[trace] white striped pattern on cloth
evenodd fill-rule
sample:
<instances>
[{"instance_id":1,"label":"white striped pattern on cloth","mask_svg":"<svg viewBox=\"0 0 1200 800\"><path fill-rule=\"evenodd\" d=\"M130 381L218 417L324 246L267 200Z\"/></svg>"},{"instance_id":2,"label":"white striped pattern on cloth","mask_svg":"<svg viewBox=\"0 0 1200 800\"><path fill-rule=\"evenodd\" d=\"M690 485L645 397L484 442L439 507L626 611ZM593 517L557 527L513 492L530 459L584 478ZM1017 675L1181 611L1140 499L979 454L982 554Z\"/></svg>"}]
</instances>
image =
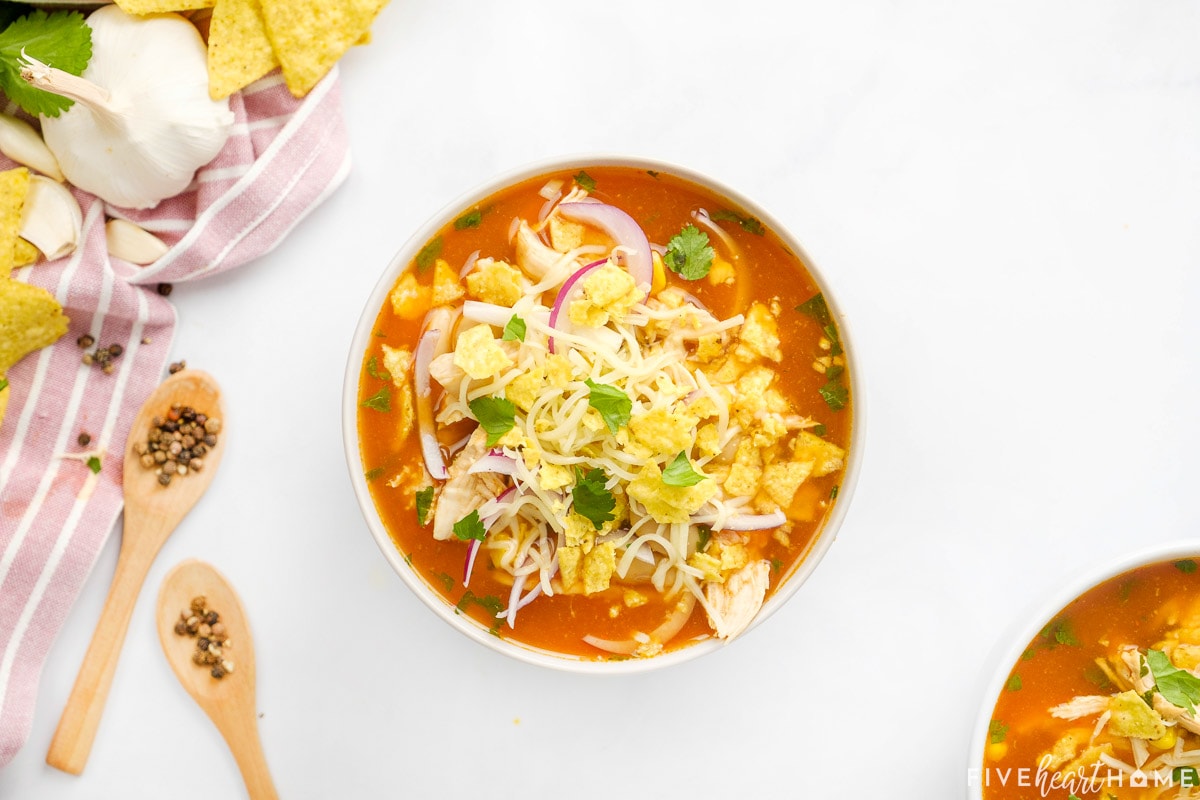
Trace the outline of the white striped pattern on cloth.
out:
<instances>
[{"instance_id":1,"label":"white striped pattern on cloth","mask_svg":"<svg viewBox=\"0 0 1200 800\"><path fill-rule=\"evenodd\" d=\"M274 248L293 227L343 181L351 166L336 69L301 101L292 97L276 73L230 98L237 120L227 145L182 194L143 212L111 207L91 195L75 191L85 215L83 245L70 257L17 270L16 278L49 289L62 304L72 324L60 342L22 360L10 372L10 403L0 434L0 768L10 761L29 736L41 671L49 651L122 508L122 456L134 415L163 377L176 322L173 305L152 288L159 282L185 282L234 268ZM151 230L170 245L167 255L148 267L138 268L107 256L104 227L105 217L123 217ZM125 350L111 376L81 364L76 339L86 333L105 346L119 342ZM89 449L106 451L101 473L93 475L86 464L60 455L81 449L74 440L82 429L92 433ZM0 155L0 169L12 166Z\"/></svg>"}]
</instances>

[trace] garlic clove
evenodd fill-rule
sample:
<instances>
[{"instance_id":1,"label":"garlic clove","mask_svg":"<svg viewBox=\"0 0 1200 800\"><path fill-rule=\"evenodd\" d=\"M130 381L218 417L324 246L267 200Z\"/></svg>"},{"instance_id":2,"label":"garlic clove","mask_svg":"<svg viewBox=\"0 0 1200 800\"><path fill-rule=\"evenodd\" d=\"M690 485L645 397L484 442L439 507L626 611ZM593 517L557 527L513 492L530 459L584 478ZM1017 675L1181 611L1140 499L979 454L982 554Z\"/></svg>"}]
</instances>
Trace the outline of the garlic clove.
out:
<instances>
[{"instance_id":1,"label":"garlic clove","mask_svg":"<svg viewBox=\"0 0 1200 800\"><path fill-rule=\"evenodd\" d=\"M29 188L22 211L19 235L34 245L51 261L74 252L82 237L82 215L80 207L73 194L64 185L40 175L31 175Z\"/></svg>"},{"instance_id":2,"label":"garlic clove","mask_svg":"<svg viewBox=\"0 0 1200 800\"><path fill-rule=\"evenodd\" d=\"M145 265L155 262L169 251L168 245L155 235L127 220L115 218L107 222L105 228L106 232L107 250L110 255L137 265Z\"/></svg>"},{"instance_id":3,"label":"garlic clove","mask_svg":"<svg viewBox=\"0 0 1200 800\"><path fill-rule=\"evenodd\" d=\"M63 182L64 178L57 159L36 130L24 120L8 115L0 114L0 152L19 164L30 168L59 182Z\"/></svg>"}]
</instances>

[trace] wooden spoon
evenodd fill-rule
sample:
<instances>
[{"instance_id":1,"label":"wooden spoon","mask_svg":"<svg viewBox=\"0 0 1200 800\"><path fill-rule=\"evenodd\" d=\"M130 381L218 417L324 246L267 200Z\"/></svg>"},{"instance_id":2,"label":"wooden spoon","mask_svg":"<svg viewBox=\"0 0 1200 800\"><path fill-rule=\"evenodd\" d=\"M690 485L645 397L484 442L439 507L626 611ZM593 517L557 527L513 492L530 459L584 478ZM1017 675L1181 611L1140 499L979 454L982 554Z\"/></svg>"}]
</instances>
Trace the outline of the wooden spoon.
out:
<instances>
[{"instance_id":1,"label":"wooden spoon","mask_svg":"<svg viewBox=\"0 0 1200 800\"><path fill-rule=\"evenodd\" d=\"M47 764L78 776L86 765L103 710L135 603L148 571L161 546L210 485L226 446L227 426L220 431L218 444L204 456L204 469L177 477L167 486L160 485L155 470L144 468L134 448L138 441L145 441L155 416L165 417L172 405L186 405L226 423L226 417L218 385L210 375L196 370L181 370L164 381L143 404L132 426L123 461L124 523L122 540L113 581L97 626L47 754Z\"/></svg>"},{"instance_id":2,"label":"wooden spoon","mask_svg":"<svg viewBox=\"0 0 1200 800\"><path fill-rule=\"evenodd\" d=\"M159 636L168 661L182 685L214 723L232 751L252 800L274 800L278 797L268 770L258 733L255 692L255 660L247 617L236 593L223 576L209 564L198 560L186 560L171 570L164 580L158 599L156 617ZM197 639L174 631L182 611L190 607L192 599L199 596L206 598L208 608L218 613L232 645L222 656L233 662L234 670L219 679L213 677L209 667L194 664L192 657L197 648Z\"/></svg>"}]
</instances>

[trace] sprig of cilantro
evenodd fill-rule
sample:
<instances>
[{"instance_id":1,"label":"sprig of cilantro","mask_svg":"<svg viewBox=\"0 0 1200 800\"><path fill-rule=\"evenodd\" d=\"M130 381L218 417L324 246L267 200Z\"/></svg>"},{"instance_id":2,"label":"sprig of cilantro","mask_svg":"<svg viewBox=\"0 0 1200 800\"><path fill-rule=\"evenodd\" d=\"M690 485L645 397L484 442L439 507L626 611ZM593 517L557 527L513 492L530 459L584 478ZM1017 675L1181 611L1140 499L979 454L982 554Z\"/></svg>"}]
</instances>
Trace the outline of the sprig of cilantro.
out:
<instances>
[{"instance_id":1,"label":"sprig of cilantro","mask_svg":"<svg viewBox=\"0 0 1200 800\"><path fill-rule=\"evenodd\" d=\"M590 391L588 400L589 406L597 410L601 415L613 435L617 433L619 428L629 422L631 416L632 402L627 394L615 386L593 382L589 377L585 382Z\"/></svg>"},{"instance_id":2,"label":"sprig of cilantro","mask_svg":"<svg viewBox=\"0 0 1200 800\"><path fill-rule=\"evenodd\" d=\"M1156 686L1160 694L1175 706L1187 709L1192 715L1196 713L1195 703L1200 702L1200 680L1189 672L1176 668L1164 652L1151 648L1146 655L1147 664L1154 677Z\"/></svg>"},{"instance_id":3,"label":"sprig of cilantro","mask_svg":"<svg viewBox=\"0 0 1200 800\"><path fill-rule=\"evenodd\" d=\"M92 456L87 459L86 464L93 474L98 474L102 469L101 459L96 456Z\"/></svg>"},{"instance_id":4,"label":"sprig of cilantro","mask_svg":"<svg viewBox=\"0 0 1200 800\"><path fill-rule=\"evenodd\" d=\"M524 342L526 337L527 330L527 326L524 320L514 313L503 329L502 341L517 341Z\"/></svg>"},{"instance_id":5,"label":"sprig of cilantro","mask_svg":"<svg viewBox=\"0 0 1200 800\"><path fill-rule=\"evenodd\" d=\"M612 494L605 486L608 477L601 468L593 468L585 474L579 467L575 467L576 483L572 491L573 510L590 521L596 530L600 530L605 523L614 519L615 499Z\"/></svg>"},{"instance_id":6,"label":"sprig of cilantro","mask_svg":"<svg viewBox=\"0 0 1200 800\"><path fill-rule=\"evenodd\" d=\"M515 426L515 405L506 399L493 397L480 397L470 401L468 405L472 413L488 434L486 444L488 448L492 446Z\"/></svg>"},{"instance_id":7,"label":"sprig of cilantro","mask_svg":"<svg viewBox=\"0 0 1200 800\"><path fill-rule=\"evenodd\" d=\"M486 536L487 531L482 523L478 509L471 512L453 525L453 532L458 539L464 541L475 540L482 541Z\"/></svg>"},{"instance_id":8,"label":"sprig of cilantro","mask_svg":"<svg viewBox=\"0 0 1200 800\"><path fill-rule=\"evenodd\" d=\"M420 526L425 526L428 520L434 497L435 490L433 486L428 486L417 491L415 495L417 520Z\"/></svg>"},{"instance_id":9,"label":"sprig of cilantro","mask_svg":"<svg viewBox=\"0 0 1200 800\"><path fill-rule=\"evenodd\" d=\"M664 485L676 487L689 487L699 483L708 477L696 471L693 467L685 452L681 451L667 467L663 470L661 479Z\"/></svg>"},{"instance_id":10,"label":"sprig of cilantro","mask_svg":"<svg viewBox=\"0 0 1200 800\"><path fill-rule=\"evenodd\" d=\"M8 380L4 378L0 378L0 392L7 388L9 384Z\"/></svg>"},{"instance_id":11,"label":"sprig of cilantro","mask_svg":"<svg viewBox=\"0 0 1200 800\"><path fill-rule=\"evenodd\" d=\"M687 225L668 242L668 247L663 259L664 265L687 280L697 280L706 276L710 270L715 254L709 243L708 235L692 225Z\"/></svg>"},{"instance_id":12,"label":"sprig of cilantro","mask_svg":"<svg viewBox=\"0 0 1200 800\"><path fill-rule=\"evenodd\" d=\"M76 11L56 11L51 13L38 9L15 20L0 32L0 90L29 114L55 117L73 104L72 100L31 86L20 77L20 61L22 53L73 75L80 75L86 67L92 55L91 30L86 23L82 14Z\"/></svg>"}]
</instances>

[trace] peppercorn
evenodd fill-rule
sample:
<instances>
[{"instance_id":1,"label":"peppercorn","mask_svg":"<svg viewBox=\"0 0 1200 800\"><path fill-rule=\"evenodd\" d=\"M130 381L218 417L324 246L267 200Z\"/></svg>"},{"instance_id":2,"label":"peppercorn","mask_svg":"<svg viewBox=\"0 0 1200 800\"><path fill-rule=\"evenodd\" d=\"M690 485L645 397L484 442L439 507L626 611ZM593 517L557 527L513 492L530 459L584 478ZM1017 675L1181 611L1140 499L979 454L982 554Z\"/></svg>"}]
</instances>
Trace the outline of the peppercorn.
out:
<instances>
[{"instance_id":1,"label":"peppercorn","mask_svg":"<svg viewBox=\"0 0 1200 800\"><path fill-rule=\"evenodd\" d=\"M175 624L176 634L196 636L196 647L191 656L193 663L207 668L214 679L219 679L234 672L235 663L225 655L223 651L232 647L232 642L226 638L226 626L219 621L220 617L219 613L207 607L207 600L202 596L196 596L191 602L190 607L181 612L180 621Z\"/></svg>"},{"instance_id":2,"label":"peppercorn","mask_svg":"<svg viewBox=\"0 0 1200 800\"><path fill-rule=\"evenodd\" d=\"M164 486L168 486L172 479L172 475L165 472L158 475L158 481L160 485Z\"/></svg>"},{"instance_id":3,"label":"peppercorn","mask_svg":"<svg viewBox=\"0 0 1200 800\"><path fill-rule=\"evenodd\" d=\"M187 365L185 360L180 360L180 361L171 363L169 366L169 373L173 375L186 368Z\"/></svg>"},{"instance_id":4,"label":"peppercorn","mask_svg":"<svg viewBox=\"0 0 1200 800\"><path fill-rule=\"evenodd\" d=\"M115 358L119 357L124 353L122 345L114 343L114 344L109 345L108 350L111 356Z\"/></svg>"},{"instance_id":5,"label":"peppercorn","mask_svg":"<svg viewBox=\"0 0 1200 800\"><path fill-rule=\"evenodd\" d=\"M80 446L86 446L91 443L91 438L90 434L85 431L78 433L77 441Z\"/></svg>"},{"instance_id":6,"label":"peppercorn","mask_svg":"<svg viewBox=\"0 0 1200 800\"><path fill-rule=\"evenodd\" d=\"M86 349L95 344L95 338L88 334L84 334L77 339L77 345L82 349Z\"/></svg>"},{"instance_id":7,"label":"peppercorn","mask_svg":"<svg viewBox=\"0 0 1200 800\"><path fill-rule=\"evenodd\" d=\"M165 297L171 295L174 286L170 283L163 283L158 283L156 289L158 294Z\"/></svg>"}]
</instances>

